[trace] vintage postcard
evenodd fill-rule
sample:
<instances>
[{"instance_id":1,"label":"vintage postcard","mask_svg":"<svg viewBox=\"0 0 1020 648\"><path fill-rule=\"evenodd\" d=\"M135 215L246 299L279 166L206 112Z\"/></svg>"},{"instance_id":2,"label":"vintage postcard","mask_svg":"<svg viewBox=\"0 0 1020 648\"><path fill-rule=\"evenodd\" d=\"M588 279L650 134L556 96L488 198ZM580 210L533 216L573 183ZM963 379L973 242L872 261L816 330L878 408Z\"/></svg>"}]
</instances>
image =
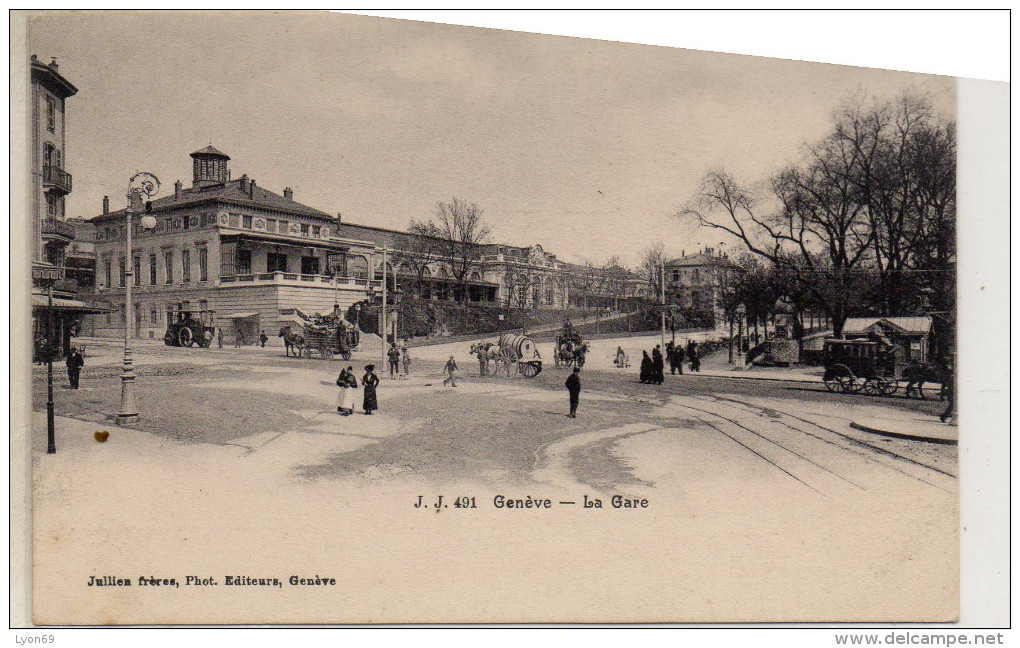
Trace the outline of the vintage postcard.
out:
<instances>
[{"instance_id":1,"label":"vintage postcard","mask_svg":"<svg viewBox=\"0 0 1020 648\"><path fill-rule=\"evenodd\" d=\"M31 367L29 425L11 431L30 445L30 621L38 625L238 624L952 622L960 615L960 478L958 413L957 198L958 82L955 78L350 15L304 12L50 12L26 15L26 56L11 65L23 93L24 168L12 184L27 237L11 258L24 258L25 320L18 352Z\"/></svg>"}]
</instances>

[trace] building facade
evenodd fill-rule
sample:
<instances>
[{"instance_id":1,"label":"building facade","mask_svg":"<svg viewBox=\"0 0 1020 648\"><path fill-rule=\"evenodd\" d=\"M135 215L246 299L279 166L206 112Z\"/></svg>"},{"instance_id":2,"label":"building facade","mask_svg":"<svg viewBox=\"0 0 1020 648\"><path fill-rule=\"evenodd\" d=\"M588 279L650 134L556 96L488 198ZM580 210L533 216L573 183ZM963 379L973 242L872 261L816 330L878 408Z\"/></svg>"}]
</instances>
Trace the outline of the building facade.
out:
<instances>
[{"instance_id":1,"label":"building facade","mask_svg":"<svg viewBox=\"0 0 1020 648\"><path fill-rule=\"evenodd\" d=\"M157 220L154 231L144 230L136 216L132 231L133 245L129 258L126 248L127 210L109 211L109 200L104 198L103 213L91 220L96 230L96 292L116 309L94 321L95 335L115 336L123 333L126 314L124 298L128 269L132 272L133 335L142 338L163 338L169 311L212 310L214 324L223 330L225 340L252 343L264 329L271 336L289 321L281 311L330 312L336 303L343 309L368 297L382 286L372 278L380 255L376 244L337 236L338 218L295 201L289 187L281 195L263 188L246 175L230 180L229 157L211 146L192 153L193 181L188 189L178 180L171 194L146 203L146 213Z\"/></svg>"},{"instance_id":2,"label":"building facade","mask_svg":"<svg viewBox=\"0 0 1020 648\"><path fill-rule=\"evenodd\" d=\"M33 54L30 60L30 106L29 143L31 158L29 217L31 227L33 292L32 297L34 358L59 357L68 351L72 336L78 334L83 316L103 310L78 299L80 277L73 272L67 273L68 248L76 244L76 226L66 218L65 197L73 191L72 175L67 172L66 121L66 101L77 93L77 88L59 73L59 67L55 59L45 65Z\"/></svg>"},{"instance_id":3,"label":"building facade","mask_svg":"<svg viewBox=\"0 0 1020 648\"><path fill-rule=\"evenodd\" d=\"M730 261L723 253L717 253L712 247L706 247L701 251L688 257L684 252L681 257L665 262L665 282L667 295L670 301L684 311L697 314L701 313L712 316L714 326L721 326L726 320L723 304L723 297L734 285L736 277L745 271Z\"/></svg>"},{"instance_id":4,"label":"building facade","mask_svg":"<svg viewBox=\"0 0 1020 648\"><path fill-rule=\"evenodd\" d=\"M449 260L434 254L420 255L420 240L406 232L344 222L342 218L299 203L289 187L279 194L261 187L246 175L231 180L230 157L211 146L191 154L193 176L190 188L177 181L172 193L146 203L145 212L157 221L153 231L143 229L139 215L134 218L131 255L126 251L127 210L110 211L109 198L104 198L102 213L86 222L94 231L94 242L75 251L84 267L94 258L96 296L110 305L112 310L93 319L91 331L97 336L121 336L126 325L125 288L130 275L134 316L129 328L135 337L161 339L166 331L168 311L214 310L213 324L222 330L225 342L253 343L263 330L272 337L292 321L295 309L308 315L329 312L337 305L342 311L381 294L384 262L387 288L435 301L459 301L466 285L468 301L478 304L526 308L559 308L581 304L581 296L575 288L584 268L559 261L539 245L519 247L494 244L478 245L474 262L463 282L457 278ZM643 294L645 282L621 268L601 284L603 302Z\"/></svg>"}]
</instances>

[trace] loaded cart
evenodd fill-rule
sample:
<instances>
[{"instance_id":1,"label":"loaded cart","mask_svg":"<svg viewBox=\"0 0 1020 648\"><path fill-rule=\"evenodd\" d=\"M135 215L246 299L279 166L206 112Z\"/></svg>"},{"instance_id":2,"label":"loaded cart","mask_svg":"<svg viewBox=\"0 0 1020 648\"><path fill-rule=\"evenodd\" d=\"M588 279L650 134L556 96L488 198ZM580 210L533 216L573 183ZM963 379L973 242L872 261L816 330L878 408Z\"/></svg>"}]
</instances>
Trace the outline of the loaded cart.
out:
<instances>
[{"instance_id":1,"label":"loaded cart","mask_svg":"<svg viewBox=\"0 0 1020 648\"><path fill-rule=\"evenodd\" d=\"M519 372L527 378L532 378L538 375L542 369L542 361L534 341L530 338L522 335L510 334L505 334L500 337L499 344L499 362L507 367L516 362Z\"/></svg>"},{"instance_id":2,"label":"loaded cart","mask_svg":"<svg viewBox=\"0 0 1020 648\"><path fill-rule=\"evenodd\" d=\"M326 315L313 317L311 322L304 325L304 343L301 350L304 358L312 358L313 352L317 352L323 359L332 360L334 355L338 355L345 361L350 360L352 352L358 345L360 341L360 335L357 328L339 316Z\"/></svg>"}]
</instances>

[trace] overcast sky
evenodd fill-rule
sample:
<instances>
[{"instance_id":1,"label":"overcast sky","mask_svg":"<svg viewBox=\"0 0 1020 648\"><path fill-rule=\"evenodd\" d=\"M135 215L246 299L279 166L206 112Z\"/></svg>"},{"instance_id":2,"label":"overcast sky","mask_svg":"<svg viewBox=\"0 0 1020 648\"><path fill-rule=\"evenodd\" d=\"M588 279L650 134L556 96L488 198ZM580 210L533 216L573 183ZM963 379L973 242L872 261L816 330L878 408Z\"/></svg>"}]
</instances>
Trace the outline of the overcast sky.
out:
<instances>
[{"instance_id":1,"label":"overcast sky","mask_svg":"<svg viewBox=\"0 0 1020 648\"><path fill-rule=\"evenodd\" d=\"M190 152L211 144L230 155L233 178L246 173L268 190L294 188L296 200L356 223L398 228L431 215L437 202L456 196L481 205L497 241L521 245L539 243L565 260L604 260L614 253L633 266L644 248L661 240L673 256L723 239L672 216L697 188L706 170L721 167L747 182L759 182L801 155L803 144L826 133L834 109L855 93L891 98L907 89L927 92L950 118L955 106L955 82L948 78L867 69L347 15L63 13L33 18L28 49L46 62L53 56L79 93L68 101L66 167L75 176L67 214L89 218L99 213L103 194L122 207L127 180L137 170L153 171L163 182L164 196L177 178L191 185Z\"/></svg>"}]
</instances>

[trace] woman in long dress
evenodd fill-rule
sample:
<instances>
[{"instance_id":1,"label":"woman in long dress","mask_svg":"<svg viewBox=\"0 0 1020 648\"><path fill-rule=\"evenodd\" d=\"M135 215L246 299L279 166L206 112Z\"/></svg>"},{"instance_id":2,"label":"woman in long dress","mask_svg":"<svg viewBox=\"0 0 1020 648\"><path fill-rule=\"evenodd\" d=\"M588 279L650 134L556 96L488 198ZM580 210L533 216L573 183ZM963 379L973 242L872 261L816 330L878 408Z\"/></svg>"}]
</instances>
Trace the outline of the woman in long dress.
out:
<instances>
[{"instance_id":1,"label":"woman in long dress","mask_svg":"<svg viewBox=\"0 0 1020 648\"><path fill-rule=\"evenodd\" d=\"M362 380L364 388L363 408L366 415L371 415L374 410L378 409L376 388L379 383L379 378L374 372L375 366L370 364L365 367L366 372Z\"/></svg>"},{"instance_id":2,"label":"woman in long dress","mask_svg":"<svg viewBox=\"0 0 1020 648\"><path fill-rule=\"evenodd\" d=\"M343 378L343 385L340 390L340 400L338 410L342 415L347 416L353 414L354 404L354 396L357 385L356 377L351 366L349 366L341 372L341 378ZM339 387L342 381L339 377L337 383Z\"/></svg>"},{"instance_id":3,"label":"woman in long dress","mask_svg":"<svg viewBox=\"0 0 1020 648\"><path fill-rule=\"evenodd\" d=\"M641 361L640 370L640 382L645 383L650 382L652 370L652 361L647 351L642 351L643 356Z\"/></svg>"},{"instance_id":4,"label":"woman in long dress","mask_svg":"<svg viewBox=\"0 0 1020 648\"><path fill-rule=\"evenodd\" d=\"M348 384L348 374L346 369L342 369L336 381L336 384L339 389L337 397L337 412L341 415L347 415L345 402L346 403L347 398Z\"/></svg>"}]
</instances>

